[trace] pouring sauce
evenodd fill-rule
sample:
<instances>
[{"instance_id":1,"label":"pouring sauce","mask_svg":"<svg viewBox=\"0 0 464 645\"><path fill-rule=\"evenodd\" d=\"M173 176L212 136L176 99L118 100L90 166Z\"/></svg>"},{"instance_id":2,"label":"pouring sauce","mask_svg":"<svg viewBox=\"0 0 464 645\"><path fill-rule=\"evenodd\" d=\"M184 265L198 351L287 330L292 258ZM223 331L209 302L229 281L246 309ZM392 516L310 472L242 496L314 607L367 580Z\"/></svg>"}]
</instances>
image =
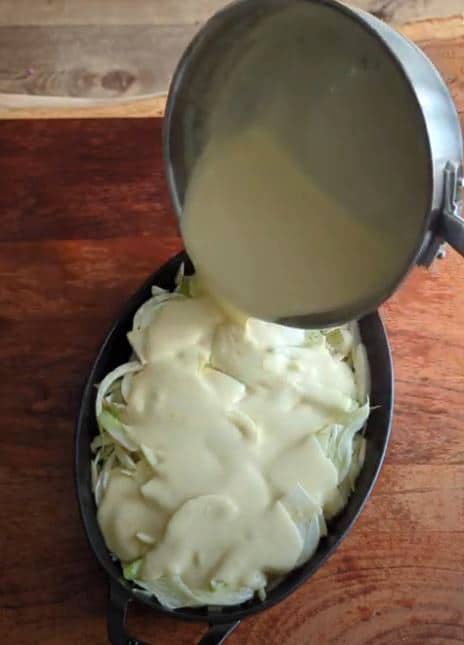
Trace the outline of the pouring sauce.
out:
<instances>
[{"instance_id":1,"label":"pouring sauce","mask_svg":"<svg viewBox=\"0 0 464 645\"><path fill-rule=\"evenodd\" d=\"M385 283L395 261L394 246L395 240L384 235L377 229L375 221L363 220L347 210L341 202L318 186L297 164L286 147L266 128L254 127L236 135L211 143L195 167L187 192L182 230L186 245L198 273L214 295L231 303L238 309L261 319L274 320L282 317L327 311L349 304L357 299L360 293L371 293Z\"/></svg>"}]
</instances>

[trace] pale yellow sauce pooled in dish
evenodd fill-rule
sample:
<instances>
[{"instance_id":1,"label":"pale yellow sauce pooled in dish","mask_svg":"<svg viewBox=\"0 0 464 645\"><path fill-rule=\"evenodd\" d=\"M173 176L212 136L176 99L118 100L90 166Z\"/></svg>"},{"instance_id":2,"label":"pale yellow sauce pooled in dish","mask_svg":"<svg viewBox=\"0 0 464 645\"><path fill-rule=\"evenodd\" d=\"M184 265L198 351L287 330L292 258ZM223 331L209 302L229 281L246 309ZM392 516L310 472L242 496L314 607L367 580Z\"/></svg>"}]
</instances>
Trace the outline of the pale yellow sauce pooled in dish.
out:
<instances>
[{"instance_id":1,"label":"pale yellow sauce pooled in dish","mask_svg":"<svg viewBox=\"0 0 464 645\"><path fill-rule=\"evenodd\" d=\"M109 550L122 561L125 576L156 595L162 604L168 607L237 604L259 593L262 597L268 585L311 557L326 529L325 521L345 505L363 461L364 441L360 432L368 416L367 360L355 325L324 332L288 328L250 318L241 322L229 317L189 279L183 278L174 294L155 288L155 295L137 312L129 339L136 355L134 360L109 374L99 387L96 408L101 433L93 442L92 474L100 526Z\"/></svg>"}]
</instances>

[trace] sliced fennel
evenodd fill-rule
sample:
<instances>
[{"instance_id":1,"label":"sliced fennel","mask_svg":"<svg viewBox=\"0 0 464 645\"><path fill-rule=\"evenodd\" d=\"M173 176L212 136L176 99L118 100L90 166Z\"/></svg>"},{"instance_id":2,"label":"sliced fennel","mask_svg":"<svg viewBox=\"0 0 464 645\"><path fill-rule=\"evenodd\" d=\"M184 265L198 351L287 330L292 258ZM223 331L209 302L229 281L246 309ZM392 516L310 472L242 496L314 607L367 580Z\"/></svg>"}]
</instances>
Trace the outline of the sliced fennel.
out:
<instances>
[{"instance_id":1,"label":"sliced fennel","mask_svg":"<svg viewBox=\"0 0 464 645\"><path fill-rule=\"evenodd\" d=\"M158 460L153 450L147 446L141 443L140 449L143 456L146 460L150 467L156 472L158 465Z\"/></svg>"},{"instance_id":2,"label":"sliced fennel","mask_svg":"<svg viewBox=\"0 0 464 645\"><path fill-rule=\"evenodd\" d=\"M111 388L118 385L118 381L128 373L137 372L143 367L137 362L129 362L118 367L108 374L99 385L96 398L95 409L96 418L98 419L102 411L104 398L108 398L111 403Z\"/></svg>"},{"instance_id":3,"label":"sliced fennel","mask_svg":"<svg viewBox=\"0 0 464 645\"><path fill-rule=\"evenodd\" d=\"M205 590L191 589L185 584L179 576L172 576L170 577L162 577L157 580L151 582L135 579L136 584L149 593L154 595L163 606L171 609L175 609L188 606L190 607L209 606L227 606L240 604L248 600L253 597L255 590L248 588L243 588L236 590L228 588L226 585L218 585L216 589L209 591Z\"/></svg>"},{"instance_id":4,"label":"sliced fennel","mask_svg":"<svg viewBox=\"0 0 464 645\"><path fill-rule=\"evenodd\" d=\"M324 518L322 508L312 500L304 488L299 483L287 496L282 499L282 503L286 508L297 527L301 537L303 545L300 556L295 565L299 566L307 561L315 553L321 537L327 535L327 529Z\"/></svg>"},{"instance_id":5,"label":"sliced fennel","mask_svg":"<svg viewBox=\"0 0 464 645\"><path fill-rule=\"evenodd\" d=\"M328 330L289 330L276 325L269 329L260 321L249 321L247 334L253 343L267 351L269 362L285 355L285 348L321 348L328 349L334 360L343 362L351 368L355 384L349 396L318 384L302 390L308 401L333 413L333 422L314 433L325 456L333 463L338 475L337 484L321 505L315 502L300 482L279 501L295 526L301 541L301 551L293 566L301 566L314 555L321 538L327 535L326 521L341 511L348 501L364 461L366 441L361 432L369 414L369 371L367 357L356 323ZM92 441L91 479L96 505L100 506L114 474L125 475L119 479L131 485L141 476L140 487L151 478L156 482L160 471L158 453L140 439L125 422L125 409L138 373L144 369L144 345L146 332L155 322L163 306L172 299L184 300L203 293L194 279L185 275L182 266L176 278L176 288L172 293L154 285L151 297L136 312L128 339L134 352L134 359L110 372L98 386L95 409L100 433ZM225 606L243 603L256 595L264 599L267 589L271 588L283 577L268 571L246 579L246 585L231 585L213 575L205 589L192 588L178 575L164 575L147 578L144 568L147 554L158 547L159 540L148 526L146 530L134 530L134 540L139 544L141 556L122 565L124 577L140 587L142 593L154 595L163 606L173 609L188 606ZM246 393L261 385L243 383L224 371L219 371L208 364L199 367L204 373L206 384L227 409L226 419L251 450L260 450L262 429L246 412L235 407Z\"/></svg>"},{"instance_id":6,"label":"sliced fennel","mask_svg":"<svg viewBox=\"0 0 464 645\"><path fill-rule=\"evenodd\" d=\"M324 515L327 520L331 519L339 513L345 506L348 501L350 495L355 487L355 483L364 463L366 447L366 439L358 433L353 440L353 450L352 459L347 473L344 479L338 485L324 505Z\"/></svg>"},{"instance_id":7,"label":"sliced fennel","mask_svg":"<svg viewBox=\"0 0 464 645\"><path fill-rule=\"evenodd\" d=\"M338 473L338 482L339 484L344 480L348 473L353 460L353 441L356 433L360 431L364 425L369 415L369 405L367 402L365 405L351 413L347 414L343 424L335 424L319 431L316 435L325 453L334 464Z\"/></svg>"},{"instance_id":8,"label":"sliced fennel","mask_svg":"<svg viewBox=\"0 0 464 645\"><path fill-rule=\"evenodd\" d=\"M132 562L123 565L122 569L124 578L128 580L135 580L139 572L142 565L142 559L140 558Z\"/></svg>"},{"instance_id":9,"label":"sliced fennel","mask_svg":"<svg viewBox=\"0 0 464 645\"><path fill-rule=\"evenodd\" d=\"M110 412L103 409L98 418L99 426L123 448L131 452L136 451L138 447L136 443L131 439L124 424Z\"/></svg>"},{"instance_id":10,"label":"sliced fennel","mask_svg":"<svg viewBox=\"0 0 464 645\"><path fill-rule=\"evenodd\" d=\"M353 348L352 355L352 359L359 404L364 404L368 399L370 388L370 378L367 354L364 344L358 344Z\"/></svg>"}]
</instances>

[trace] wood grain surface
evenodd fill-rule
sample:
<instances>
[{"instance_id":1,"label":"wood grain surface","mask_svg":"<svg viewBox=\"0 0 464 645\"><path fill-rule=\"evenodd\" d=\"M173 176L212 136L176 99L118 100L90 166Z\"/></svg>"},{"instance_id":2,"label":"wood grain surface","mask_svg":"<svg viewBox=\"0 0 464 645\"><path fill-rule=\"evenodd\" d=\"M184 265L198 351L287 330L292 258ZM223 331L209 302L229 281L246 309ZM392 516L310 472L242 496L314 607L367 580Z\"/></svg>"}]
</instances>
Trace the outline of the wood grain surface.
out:
<instances>
[{"instance_id":1,"label":"wood grain surface","mask_svg":"<svg viewBox=\"0 0 464 645\"><path fill-rule=\"evenodd\" d=\"M28 102L27 97L65 97L71 100L75 97L110 101L115 98L132 98L166 93L173 71L181 53L200 26L217 10L227 4L227 0L66 0L3 0L0 3L0 106L5 108L12 104L17 108L34 107L34 101ZM350 0L346 3L366 10L394 25L401 26L412 22L445 19L455 16L464 26L464 0Z\"/></svg>"},{"instance_id":2,"label":"wood grain surface","mask_svg":"<svg viewBox=\"0 0 464 645\"><path fill-rule=\"evenodd\" d=\"M28 0L3 0L0 4L0 26L19 25L45 25L49 26L72 25L111 25L162 24L166 25L185 24L204 22L215 12L227 4L231 0L112 0L110 4L105 0L36 0L32 3ZM398 24L422 19L446 17L463 12L462 0L343 0L348 4L373 13L383 19Z\"/></svg>"},{"instance_id":3,"label":"wood grain surface","mask_svg":"<svg viewBox=\"0 0 464 645\"><path fill-rule=\"evenodd\" d=\"M148 274L182 247L162 176L160 119L129 120L3 121L0 127L0 213L0 329L2 333L0 468L1 512L0 551L0 632L8 645L102 645L106 642L105 625L106 582L86 542L77 509L73 478L73 431L81 388L102 337L130 294ZM464 309L464 262L451 252L429 272L417 269L384 309L396 366L396 413L392 440L383 472L364 513L338 551L306 585L277 607L242 623L227 643L231 645L301 645L333 643L351 645L442 644L464 642ZM136 605L129 610L131 632L153 644L194 644L205 627L163 619Z\"/></svg>"},{"instance_id":4,"label":"wood grain surface","mask_svg":"<svg viewBox=\"0 0 464 645\"><path fill-rule=\"evenodd\" d=\"M93 43L88 52L81 57L76 54L73 60L87 61L93 69L92 73L83 72L85 65L76 73L66 66L56 73L50 71L36 78L35 74L23 71L31 52L23 52L10 68L5 66L13 50L11 32L2 41L0 25L0 60L4 61L4 66L0 65L0 92L2 87L9 93L0 94L0 119L11 118L99 118L160 116L164 113L166 89L178 55L196 27L191 25L180 27L176 37L174 28L161 25L168 37L164 45L157 43L152 27L147 26L142 29L142 40L148 48L142 53L137 47L129 54L135 65L130 74L124 66L124 49L118 49L121 64L115 64L107 47L104 51L110 66L102 67L97 43ZM462 71L464 63L464 13L453 17L430 19L401 24L400 31L424 48L442 72L452 89L456 100L460 105L464 105L464 83ZM151 47L155 46L164 50L163 62L153 65L150 58L150 68L145 75L135 70ZM54 57L53 48L53 39L42 24L40 31L45 50L32 57L39 62L42 56ZM33 93L36 84L40 84L45 94L51 88L65 96L46 96ZM141 91L153 90L164 93L157 96L140 96ZM107 77L106 88L102 98L99 86ZM133 26L131 34L138 44L137 27ZM152 85L148 88L143 84L148 79ZM68 44L72 42L72 34L68 33ZM464 0L458 0L461 4L464 12ZM94 26L94 33L102 29ZM24 26L16 31L20 35ZM65 38L63 32L58 38Z\"/></svg>"}]
</instances>

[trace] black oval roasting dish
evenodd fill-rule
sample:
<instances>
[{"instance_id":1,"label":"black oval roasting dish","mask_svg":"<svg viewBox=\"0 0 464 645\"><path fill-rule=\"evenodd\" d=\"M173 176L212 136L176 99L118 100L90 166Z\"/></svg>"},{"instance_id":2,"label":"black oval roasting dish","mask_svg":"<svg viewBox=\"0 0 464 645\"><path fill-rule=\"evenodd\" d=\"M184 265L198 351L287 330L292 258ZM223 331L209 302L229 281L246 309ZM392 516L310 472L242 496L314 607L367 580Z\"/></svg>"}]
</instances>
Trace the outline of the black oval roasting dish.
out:
<instances>
[{"instance_id":1,"label":"black oval roasting dish","mask_svg":"<svg viewBox=\"0 0 464 645\"><path fill-rule=\"evenodd\" d=\"M342 512L329 523L327 537L322 538L315 554L307 563L287 575L262 601L256 598L238 606L221 608L189 608L172 610L162 607L154 597L149 597L123 578L120 564L113 560L106 546L97 522L96 509L91 487L90 463L91 459L90 443L98 431L94 413L96 385L110 371L130 358L131 350L125 335L132 327L133 315L142 303L151 296L151 286L155 284L173 290L175 277L181 262L185 262L187 269L193 270L186 255L181 253L170 260L154 273L132 297L106 337L90 372L82 398L75 437L75 472L78 501L85 530L93 552L108 576L110 591L108 610L108 634L110 642L116 645L141 645L140 641L127 635L125 621L128 602L137 599L159 613L186 621L203 621L209 624L209 630L201 641L201 645L219 645L242 619L272 606L284 599L315 573L350 530L371 492L382 464L390 434L393 405L393 372L391 355L385 329L378 313L371 313L360 321L361 336L367 350L371 374L371 401L372 409L365 431L367 443L365 464L357 481L356 488Z\"/></svg>"}]
</instances>

